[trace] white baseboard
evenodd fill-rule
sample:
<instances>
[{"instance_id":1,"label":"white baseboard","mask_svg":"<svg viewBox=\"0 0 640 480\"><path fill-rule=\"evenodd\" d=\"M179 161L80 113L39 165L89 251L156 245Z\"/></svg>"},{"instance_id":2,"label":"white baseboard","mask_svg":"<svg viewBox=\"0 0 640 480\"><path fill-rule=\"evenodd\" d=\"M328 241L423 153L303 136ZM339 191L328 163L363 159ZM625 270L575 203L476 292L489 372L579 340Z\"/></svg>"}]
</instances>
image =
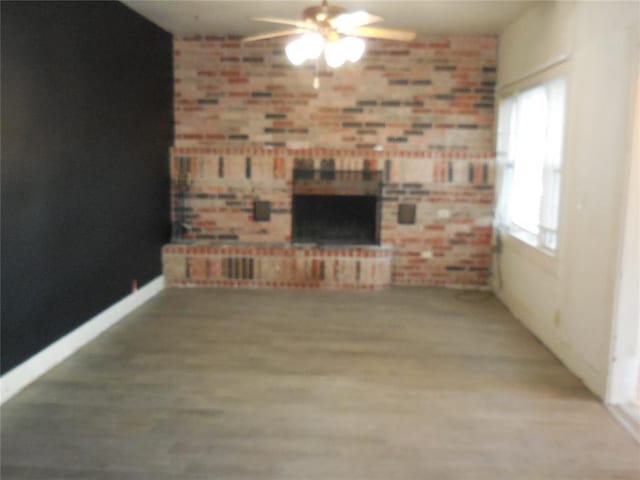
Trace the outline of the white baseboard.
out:
<instances>
[{"instance_id":1,"label":"white baseboard","mask_svg":"<svg viewBox=\"0 0 640 480\"><path fill-rule=\"evenodd\" d=\"M636 441L636 442L640 444L640 407L637 405L626 404L622 405L607 405L608 409L615 419L619 421L622 425L632 436Z\"/></svg>"},{"instance_id":2,"label":"white baseboard","mask_svg":"<svg viewBox=\"0 0 640 480\"><path fill-rule=\"evenodd\" d=\"M164 276L160 275L143 287L127 296L33 356L3 375L0 379L0 405L5 402L35 380L116 323L129 313L165 288Z\"/></svg>"}]
</instances>

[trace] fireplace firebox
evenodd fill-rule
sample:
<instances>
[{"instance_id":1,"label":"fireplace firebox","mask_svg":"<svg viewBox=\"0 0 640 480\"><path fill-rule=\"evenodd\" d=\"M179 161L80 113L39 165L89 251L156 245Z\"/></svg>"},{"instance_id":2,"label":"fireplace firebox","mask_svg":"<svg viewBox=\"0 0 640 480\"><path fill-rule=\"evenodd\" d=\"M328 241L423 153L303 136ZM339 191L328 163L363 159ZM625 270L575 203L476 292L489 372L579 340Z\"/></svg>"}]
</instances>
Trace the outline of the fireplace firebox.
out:
<instances>
[{"instance_id":1,"label":"fireplace firebox","mask_svg":"<svg viewBox=\"0 0 640 480\"><path fill-rule=\"evenodd\" d=\"M307 243L337 245L379 245L381 172L373 171L333 171L295 170L292 207L292 243Z\"/></svg>"}]
</instances>

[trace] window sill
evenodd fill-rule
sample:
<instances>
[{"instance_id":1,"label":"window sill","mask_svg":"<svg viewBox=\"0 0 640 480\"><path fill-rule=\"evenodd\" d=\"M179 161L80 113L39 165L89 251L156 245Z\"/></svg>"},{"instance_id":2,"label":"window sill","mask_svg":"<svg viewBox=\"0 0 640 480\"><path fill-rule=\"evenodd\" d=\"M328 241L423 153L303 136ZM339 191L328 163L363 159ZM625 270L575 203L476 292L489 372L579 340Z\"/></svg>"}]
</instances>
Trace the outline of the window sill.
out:
<instances>
[{"instance_id":1,"label":"window sill","mask_svg":"<svg viewBox=\"0 0 640 480\"><path fill-rule=\"evenodd\" d=\"M505 228L500 228L503 240L503 253L508 252L525 258L549 274L557 278L558 270L558 266L557 251L551 251L551 250L533 245L522 238L516 232L512 232Z\"/></svg>"}]
</instances>

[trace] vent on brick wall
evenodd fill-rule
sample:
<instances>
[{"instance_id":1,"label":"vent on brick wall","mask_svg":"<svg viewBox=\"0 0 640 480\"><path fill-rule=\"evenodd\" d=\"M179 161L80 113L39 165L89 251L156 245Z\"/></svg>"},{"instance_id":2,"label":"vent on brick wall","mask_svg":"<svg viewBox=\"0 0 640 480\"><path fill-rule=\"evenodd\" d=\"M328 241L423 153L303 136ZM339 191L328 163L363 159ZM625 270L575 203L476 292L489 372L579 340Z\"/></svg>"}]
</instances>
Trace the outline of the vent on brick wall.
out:
<instances>
[{"instance_id":1,"label":"vent on brick wall","mask_svg":"<svg viewBox=\"0 0 640 480\"><path fill-rule=\"evenodd\" d=\"M254 279L254 259L247 257L226 257L222 259L222 274L224 278L231 279Z\"/></svg>"},{"instance_id":2,"label":"vent on brick wall","mask_svg":"<svg viewBox=\"0 0 640 480\"><path fill-rule=\"evenodd\" d=\"M254 203L254 221L259 222L266 222L270 221L271 209L271 201L262 201L256 200Z\"/></svg>"},{"instance_id":3,"label":"vent on brick wall","mask_svg":"<svg viewBox=\"0 0 640 480\"><path fill-rule=\"evenodd\" d=\"M398 213L398 224L415 224L416 208L416 204L399 204Z\"/></svg>"}]
</instances>

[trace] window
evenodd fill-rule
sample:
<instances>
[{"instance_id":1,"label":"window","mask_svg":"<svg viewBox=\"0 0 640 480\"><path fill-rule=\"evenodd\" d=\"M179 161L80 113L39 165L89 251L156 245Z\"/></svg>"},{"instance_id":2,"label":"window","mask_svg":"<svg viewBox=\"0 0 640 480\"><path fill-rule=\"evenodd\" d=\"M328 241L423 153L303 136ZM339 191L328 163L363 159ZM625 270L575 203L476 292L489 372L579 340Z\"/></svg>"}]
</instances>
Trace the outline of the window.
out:
<instances>
[{"instance_id":1,"label":"window","mask_svg":"<svg viewBox=\"0 0 640 480\"><path fill-rule=\"evenodd\" d=\"M498 200L496 208L496 219L499 225L513 235L531 245L554 252L557 247L557 234L564 124L565 79L553 79L502 99L499 106L499 116L497 136L498 161Z\"/></svg>"}]
</instances>

